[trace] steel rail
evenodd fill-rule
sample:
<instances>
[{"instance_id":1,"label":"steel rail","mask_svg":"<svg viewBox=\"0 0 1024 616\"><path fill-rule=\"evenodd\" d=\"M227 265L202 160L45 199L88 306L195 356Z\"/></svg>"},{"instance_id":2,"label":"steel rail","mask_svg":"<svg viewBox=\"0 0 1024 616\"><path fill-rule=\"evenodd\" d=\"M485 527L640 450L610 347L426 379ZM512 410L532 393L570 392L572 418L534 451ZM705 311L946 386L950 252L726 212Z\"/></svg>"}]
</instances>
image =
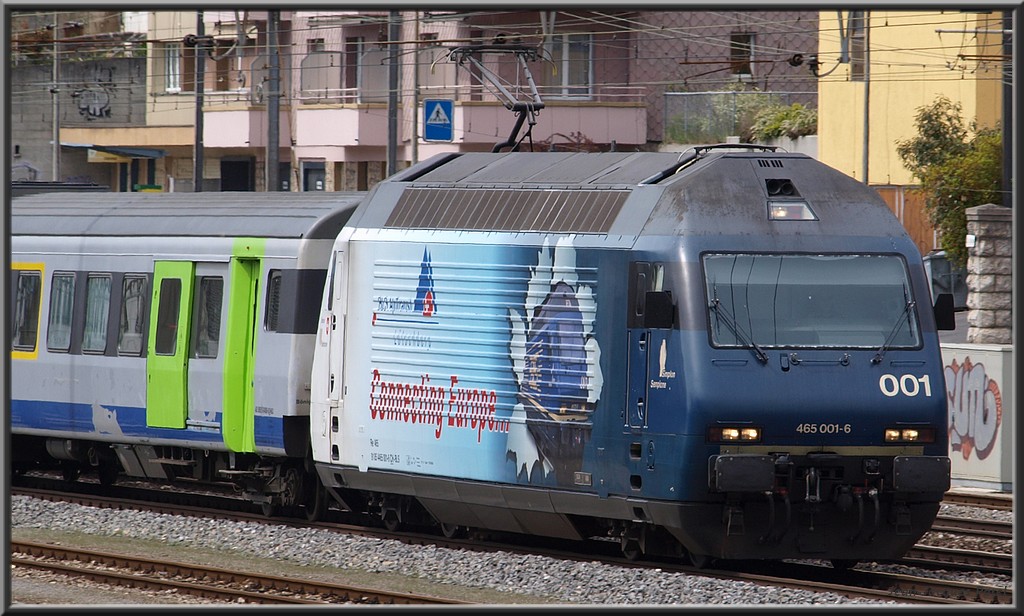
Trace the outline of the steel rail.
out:
<instances>
[{"instance_id":1,"label":"steel rail","mask_svg":"<svg viewBox=\"0 0 1024 616\"><path fill-rule=\"evenodd\" d=\"M52 560L44 561L21 557L12 557L11 564L50 570L91 579L115 585L164 590L173 589L195 595L232 601L241 598L250 603L299 603L304 604L345 603L401 605L460 604L467 602L436 597L278 576L162 560L155 560L100 551L80 549L28 541L11 541L11 553ZM75 561L108 567L116 570L76 566L51 561Z\"/></svg>"}]
</instances>

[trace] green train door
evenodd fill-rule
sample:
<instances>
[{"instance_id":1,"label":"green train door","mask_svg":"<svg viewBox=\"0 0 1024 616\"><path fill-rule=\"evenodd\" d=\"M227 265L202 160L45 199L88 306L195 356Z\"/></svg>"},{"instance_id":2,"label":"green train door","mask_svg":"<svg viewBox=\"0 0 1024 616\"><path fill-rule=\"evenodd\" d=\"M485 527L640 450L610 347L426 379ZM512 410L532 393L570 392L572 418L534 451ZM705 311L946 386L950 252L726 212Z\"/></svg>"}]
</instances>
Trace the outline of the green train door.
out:
<instances>
[{"instance_id":1,"label":"green train door","mask_svg":"<svg viewBox=\"0 0 1024 616\"><path fill-rule=\"evenodd\" d=\"M156 261L154 265L154 278L147 360L147 425L151 427L184 429L188 412L187 375L189 351L188 347L191 316L194 266L193 262L171 261Z\"/></svg>"},{"instance_id":2,"label":"green train door","mask_svg":"<svg viewBox=\"0 0 1024 616\"><path fill-rule=\"evenodd\" d=\"M250 256L259 253L262 249L263 240L238 240L235 247L235 255L230 258L228 292L228 317L226 321L224 367L222 430L223 440L228 449L235 452L255 452L255 362L256 330L258 319L259 286L262 266L261 259Z\"/></svg>"}]
</instances>

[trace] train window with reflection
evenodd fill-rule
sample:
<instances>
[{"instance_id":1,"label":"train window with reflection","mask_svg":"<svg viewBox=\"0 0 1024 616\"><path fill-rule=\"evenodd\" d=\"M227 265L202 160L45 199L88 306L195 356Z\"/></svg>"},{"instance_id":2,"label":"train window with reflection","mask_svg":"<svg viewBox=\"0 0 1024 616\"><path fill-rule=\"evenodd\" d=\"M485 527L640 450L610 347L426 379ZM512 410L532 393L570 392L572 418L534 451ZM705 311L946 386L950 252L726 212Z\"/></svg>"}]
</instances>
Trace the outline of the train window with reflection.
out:
<instances>
[{"instance_id":1,"label":"train window with reflection","mask_svg":"<svg viewBox=\"0 0 1024 616\"><path fill-rule=\"evenodd\" d=\"M66 352L70 349L72 321L74 306L75 284L75 274L66 272L55 272L52 276L49 313L47 324L47 349L56 352Z\"/></svg>"},{"instance_id":2,"label":"train window with reflection","mask_svg":"<svg viewBox=\"0 0 1024 616\"><path fill-rule=\"evenodd\" d=\"M921 342L917 312L905 262L899 255L825 254L705 254L703 262L711 341L715 347L828 347L855 348L920 348Z\"/></svg>"},{"instance_id":3,"label":"train window with reflection","mask_svg":"<svg viewBox=\"0 0 1024 616\"><path fill-rule=\"evenodd\" d=\"M96 353L101 353L106 350L107 342L107 333L111 288L111 276L107 274L90 274L87 279L86 288L85 321L82 348L83 352Z\"/></svg>"},{"instance_id":4,"label":"train window with reflection","mask_svg":"<svg viewBox=\"0 0 1024 616\"><path fill-rule=\"evenodd\" d=\"M145 300L147 296L147 280L145 276L128 274L124 277L122 288L122 297L117 350L119 354L139 356L142 352L146 312Z\"/></svg>"},{"instance_id":5,"label":"train window with reflection","mask_svg":"<svg viewBox=\"0 0 1024 616\"><path fill-rule=\"evenodd\" d=\"M181 289L181 279L167 278L161 281L154 348L156 355L175 355L176 349Z\"/></svg>"},{"instance_id":6,"label":"train window with reflection","mask_svg":"<svg viewBox=\"0 0 1024 616\"><path fill-rule=\"evenodd\" d=\"M279 318L281 285L282 279L281 270L271 270L269 274L266 300L265 321L264 326L266 331L277 331Z\"/></svg>"},{"instance_id":7,"label":"train window with reflection","mask_svg":"<svg viewBox=\"0 0 1024 616\"><path fill-rule=\"evenodd\" d=\"M198 278L197 295L194 306L193 327L191 334L191 347L194 358L216 358L218 354L221 323L223 291L223 278L218 276L203 276Z\"/></svg>"},{"instance_id":8,"label":"train window with reflection","mask_svg":"<svg viewBox=\"0 0 1024 616\"><path fill-rule=\"evenodd\" d=\"M12 347L17 350L24 351L35 351L37 342L41 285L41 271L18 271L14 297Z\"/></svg>"}]
</instances>

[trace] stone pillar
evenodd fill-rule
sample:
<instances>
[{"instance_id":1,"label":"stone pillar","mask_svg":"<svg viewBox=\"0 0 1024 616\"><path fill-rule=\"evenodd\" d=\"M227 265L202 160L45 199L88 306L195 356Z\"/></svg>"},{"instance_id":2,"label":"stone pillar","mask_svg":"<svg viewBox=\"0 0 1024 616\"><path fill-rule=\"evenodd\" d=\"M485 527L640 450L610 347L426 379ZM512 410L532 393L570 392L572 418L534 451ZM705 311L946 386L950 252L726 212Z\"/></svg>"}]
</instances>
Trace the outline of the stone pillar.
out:
<instances>
[{"instance_id":1,"label":"stone pillar","mask_svg":"<svg viewBox=\"0 0 1024 616\"><path fill-rule=\"evenodd\" d=\"M966 210L968 239L973 235L973 247L969 240L967 271L968 343L999 344L1012 344L1012 208L986 203Z\"/></svg>"}]
</instances>

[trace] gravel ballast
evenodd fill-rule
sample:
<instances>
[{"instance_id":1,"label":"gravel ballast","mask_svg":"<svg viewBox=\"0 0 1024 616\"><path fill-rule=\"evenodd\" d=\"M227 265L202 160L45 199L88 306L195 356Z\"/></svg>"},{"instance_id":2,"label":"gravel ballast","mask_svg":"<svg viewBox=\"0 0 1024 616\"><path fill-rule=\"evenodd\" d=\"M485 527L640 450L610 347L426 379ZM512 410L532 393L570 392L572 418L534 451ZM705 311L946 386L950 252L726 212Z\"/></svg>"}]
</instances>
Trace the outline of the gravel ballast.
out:
<instances>
[{"instance_id":1,"label":"gravel ballast","mask_svg":"<svg viewBox=\"0 0 1024 616\"><path fill-rule=\"evenodd\" d=\"M402 575L444 585L491 590L536 597L536 602L601 605L760 605L899 604L895 601L881 601L716 579L700 576L587 562L564 561L541 556L523 556L503 552L480 553L429 546L408 545L398 541L347 535L329 531L263 524L89 507L12 495L10 517L11 536L18 539L18 529L58 529L66 533L159 541L163 544L232 554L239 562L246 563L246 557L269 559L289 564ZM14 603L26 602L13 592Z\"/></svg>"}]
</instances>

